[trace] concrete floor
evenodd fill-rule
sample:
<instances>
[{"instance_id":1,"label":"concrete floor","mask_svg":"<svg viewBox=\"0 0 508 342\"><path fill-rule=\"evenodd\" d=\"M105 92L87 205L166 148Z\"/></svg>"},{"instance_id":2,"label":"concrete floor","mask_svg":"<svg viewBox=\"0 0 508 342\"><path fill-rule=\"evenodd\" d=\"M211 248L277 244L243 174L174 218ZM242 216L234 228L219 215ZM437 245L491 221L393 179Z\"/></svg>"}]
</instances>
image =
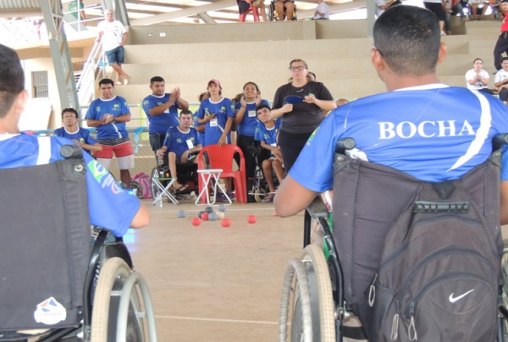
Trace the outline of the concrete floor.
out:
<instances>
[{"instance_id":1,"label":"concrete floor","mask_svg":"<svg viewBox=\"0 0 508 342\"><path fill-rule=\"evenodd\" d=\"M191 220L202 207L198 208L192 203L182 203L178 205L166 204L161 208L146 202L151 208L152 218L150 226L140 230L131 230L125 239L133 258L136 270L143 274L148 282L154 303L159 339L163 341L193 342L197 341L248 342L277 341L280 293L283 278L288 260L300 254L302 249L303 225L303 214L285 219L274 216L273 206L265 204L236 204L226 209L226 216L233 220L230 228L222 228L219 221L204 221L197 227L192 226ZM246 217L250 214L256 215L257 223L248 225ZM187 218L177 218L178 210L185 210Z\"/></svg>"}]
</instances>

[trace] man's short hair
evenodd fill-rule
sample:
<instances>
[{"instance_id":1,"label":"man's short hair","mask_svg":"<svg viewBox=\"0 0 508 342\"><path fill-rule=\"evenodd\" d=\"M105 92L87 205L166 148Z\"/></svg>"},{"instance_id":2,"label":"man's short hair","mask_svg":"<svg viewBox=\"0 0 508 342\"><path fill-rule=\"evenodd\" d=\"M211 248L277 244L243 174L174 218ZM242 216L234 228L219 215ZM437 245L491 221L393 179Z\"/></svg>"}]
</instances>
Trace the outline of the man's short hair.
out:
<instances>
[{"instance_id":1,"label":"man's short hair","mask_svg":"<svg viewBox=\"0 0 508 342\"><path fill-rule=\"evenodd\" d=\"M180 118L183 115L191 115L192 117L193 113L188 109L182 109L180 112Z\"/></svg>"},{"instance_id":2,"label":"man's short hair","mask_svg":"<svg viewBox=\"0 0 508 342\"><path fill-rule=\"evenodd\" d=\"M105 78L99 81L99 87L103 86L101 85L105 85L109 84L114 87L114 82L113 80L108 78Z\"/></svg>"},{"instance_id":3,"label":"man's short hair","mask_svg":"<svg viewBox=\"0 0 508 342\"><path fill-rule=\"evenodd\" d=\"M418 76L430 73L435 71L440 47L441 33L438 20L435 14L425 9L414 6L405 5L403 6L394 6L385 11L375 22L373 32L375 47L382 56L392 71L400 75L405 75Z\"/></svg>"},{"instance_id":4,"label":"man's short hair","mask_svg":"<svg viewBox=\"0 0 508 342\"><path fill-rule=\"evenodd\" d=\"M78 111L77 113L76 109L72 108L65 108L64 110L63 108L61 115L63 119L63 117L64 113L69 112L73 113L75 116L77 120L78 116Z\"/></svg>"},{"instance_id":5,"label":"man's short hair","mask_svg":"<svg viewBox=\"0 0 508 342\"><path fill-rule=\"evenodd\" d=\"M16 52L7 46L0 44L0 118L5 117L11 108L16 98L24 89L24 73L18 56Z\"/></svg>"},{"instance_id":6,"label":"man's short hair","mask_svg":"<svg viewBox=\"0 0 508 342\"><path fill-rule=\"evenodd\" d=\"M270 112L271 110L270 106L264 103L262 103L256 107L256 113L260 110L264 108L267 108Z\"/></svg>"},{"instance_id":7,"label":"man's short hair","mask_svg":"<svg viewBox=\"0 0 508 342\"><path fill-rule=\"evenodd\" d=\"M160 76L155 76L150 79L150 85L152 85L156 82L165 82L163 78Z\"/></svg>"}]
</instances>

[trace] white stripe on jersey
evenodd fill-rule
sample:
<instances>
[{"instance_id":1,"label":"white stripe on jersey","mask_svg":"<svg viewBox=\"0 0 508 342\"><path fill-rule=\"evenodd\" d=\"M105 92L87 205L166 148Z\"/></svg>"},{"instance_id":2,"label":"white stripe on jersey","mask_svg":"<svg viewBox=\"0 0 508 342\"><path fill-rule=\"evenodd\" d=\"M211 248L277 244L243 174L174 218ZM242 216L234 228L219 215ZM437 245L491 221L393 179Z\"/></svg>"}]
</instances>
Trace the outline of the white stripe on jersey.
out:
<instances>
[{"instance_id":1,"label":"white stripe on jersey","mask_svg":"<svg viewBox=\"0 0 508 342\"><path fill-rule=\"evenodd\" d=\"M45 165L49 163L51 156L51 138L49 137L37 137L39 148L38 156L37 160L36 165Z\"/></svg>"},{"instance_id":2,"label":"white stripe on jersey","mask_svg":"<svg viewBox=\"0 0 508 342\"><path fill-rule=\"evenodd\" d=\"M447 171L453 170L461 166L478 154L485 142L488 137L489 131L491 127L492 118L490 105L488 100L484 95L477 91L472 90L471 92L477 97L480 103L481 108L480 125L477 131L476 135L474 139L469 146L465 154L460 157Z\"/></svg>"}]
</instances>

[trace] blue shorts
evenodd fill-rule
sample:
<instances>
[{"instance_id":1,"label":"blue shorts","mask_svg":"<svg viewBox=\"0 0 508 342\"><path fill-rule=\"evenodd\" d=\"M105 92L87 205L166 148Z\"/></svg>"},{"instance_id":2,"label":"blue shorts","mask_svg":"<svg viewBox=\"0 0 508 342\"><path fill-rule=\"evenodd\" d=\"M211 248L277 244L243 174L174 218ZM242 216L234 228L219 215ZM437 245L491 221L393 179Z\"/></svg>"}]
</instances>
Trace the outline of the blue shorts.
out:
<instances>
[{"instance_id":1,"label":"blue shorts","mask_svg":"<svg viewBox=\"0 0 508 342\"><path fill-rule=\"evenodd\" d=\"M123 64L124 62L124 48L123 46L119 46L111 50L105 52L107 59L109 64Z\"/></svg>"}]
</instances>

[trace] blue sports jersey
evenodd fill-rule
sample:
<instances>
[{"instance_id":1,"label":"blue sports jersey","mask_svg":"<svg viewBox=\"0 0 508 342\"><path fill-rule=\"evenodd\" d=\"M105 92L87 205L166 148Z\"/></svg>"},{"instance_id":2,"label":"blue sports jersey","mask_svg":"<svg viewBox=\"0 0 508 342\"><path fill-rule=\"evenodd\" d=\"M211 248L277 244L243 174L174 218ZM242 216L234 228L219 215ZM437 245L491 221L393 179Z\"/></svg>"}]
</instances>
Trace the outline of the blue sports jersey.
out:
<instances>
[{"instance_id":1,"label":"blue sports jersey","mask_svg":"<svg viewBox=\"0 0 508 342\"><path fill-rule=\"evenodd\" d=\"M140 206L140 202L136 197L121 189L115 180L108 171L84 151L83 155L87 168L86 177L88 196L88 207L90 219L90 223L110 230L117 236L124 235ZM10 168L25 167L50 163L64 159L60 154L61 146L74 143L64 138L58 137L39 137L25 134L9 135L0 135L0 168Z\"/></svg>"},{"instance_id":2,"label":"blue sports jersey","mask_svg":"<svg viewBox=\"0 0 508 342\"><path fill-rule=\"evenodd\" d=\"M277 136L279 129L281 120L276 120L275 122L275 126L269 129L261 122L258 121L258 122L255 133L254 139L261 142L265 142L267 144L272 146L276 145L277 141Z\"/></svg>"},{"instance_id":3,"label":"blue sports jersey","mask_svg":"<svg viewBox=\"0 0 508 342\"><path fill-rule=\"evenodd\" d=\"M197 138L198 144L204 146L204 132L201 132L197 131ZM198 128L200 125L198 121L197 115L196 117L197 112L196 111L193 115L193 121L194 127Z\"/></svg>"},{"instance_id":4,"label":"blue sports jersey","mask_svg":"<svg viewBox=\"0 0 508 342\"><path fill-rule=\"evenodd\" d=\"M62 128L59 128L54 131L54 135L57 136L66 138L70 140L76 140L82 143L87 143L85 144L93 145L97 143L95 139L91 136L89 131L87 129L80 127L78 127L78 131L74 133L69 133L64 127L60 127ZM89 150L85 149L85 150L89 152Z\"/></svg>"},{"instance_id":5,"label":"blue sports jersey","mask_svg":"<svg viewBox=\"0 0 508 342\"><path fill-rule=\"evenodd\" d=\"M257 119L256 108L258 106L255 101L253 102L247 102L245 112L243 117L237 128L238 134L251 137L254 137L258 121ZM235 105L235 113L238 112L241 107L241 103L237 102ZM263 98L259 105L264 105L269 106L269 102Z\"/></svg>"},{"instance_id":6,"label":"blue sports jersey","mask_svg":"<svg viewBox=\"0 0 508 342\"><path fill-rule=\"evenodd\" d=\"M116 96L111 99L106 100L98 98L91 102L86 115L86 119L97 120L102 120L105 114L111 114L116 117L131 113L130 112L126 100L120 96ZM117 139L122 138L128 138L128 133L126 129L126 122L112 122L106 125L101 125L96 127L97 133L97 140Z\"/></svg>"},{"instance_id":7,"label":"blue sports jersey","mask_svg":"<svg viewBox=\"0 0 508 342\"><path fill-rule=\"evenodd\" d=\"M234 118L234 112L232 106L231 100L227 98L222 98L221 100L215 103L208 99L202 101L196 115L199 119L203 119L207 115L215 114L215 118L206 123L204 135L204 146L215 144L217 144L224 130L228 118ZM227 143L231 142L228 133Z\"/></svg>"},{"instance_id":8,"label":"blue sports jersey","mask_svg":"<svg viewBox=\"0 0 508 342\"><path fill-rule=\"evenodd\" d=\"M195 147L195 146L199 145L197 132L195 128L190 127L188 132L182 132L178 126L176 127L171 127L168 131L165 138L164 143L168 150L168 152L175 152L177 157L177 161L180 161L182 155L185 151Z\"/></svg>"},{"instance_id":9,"label":"blue sports jersey","mask_svg":"<svg viewBox=\"0 0 508 342\"><path fill-rule=\"evenodd\" d=\"M354 138L359 151L355 154L371 162L387 166L404 172L424 181L437 182L457 179L476 166L484 162L492 152L491 140L494 135L508 132L508 108L496 98L463 88L435 84L424 86L404 89L371 96L351 102L334 110L312 134L289 173L299 183L310 190L321 192L331 189L333 180L333 161L335 146L338 139L349 137ZM505 171L502 179L508 179ZM308 165L320 165L312 168Z\"/></svg>"},{"instance_id":10,"label":"blue sports jersey","mask_svg":"<svg viewBox=\"0 0 508 342\"><path fill-rule=\"evenodd\" d=\"M165 134L170 127L177 126L179 125L178 114L178 106L176 103L174 104L159 115L150 115L149 111L153 108L166 103L169 101L171 95L168 92L161 96L149 95L143 100L142 105L144 111L149 121L149 133L156 133Z\"/></svg>"}]
</instances>

